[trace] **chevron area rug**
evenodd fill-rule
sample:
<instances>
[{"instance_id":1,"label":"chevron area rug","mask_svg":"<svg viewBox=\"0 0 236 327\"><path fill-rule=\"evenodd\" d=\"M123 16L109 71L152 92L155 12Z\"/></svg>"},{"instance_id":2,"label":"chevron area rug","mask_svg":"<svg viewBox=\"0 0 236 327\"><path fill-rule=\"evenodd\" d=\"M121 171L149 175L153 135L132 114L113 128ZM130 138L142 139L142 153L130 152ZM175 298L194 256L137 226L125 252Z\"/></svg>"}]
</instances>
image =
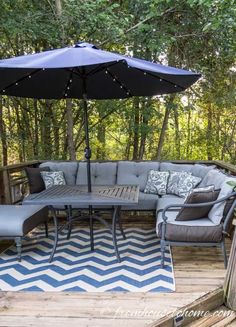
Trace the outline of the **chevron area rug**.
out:
<instances>
[{"instance_id":1,"label":"chevron area rug","mask_svg":"<svg viewBox=\"0 0 236 327\"><path fill-rule=\"evenodd\" d=\"M119 291L136 292L170 292L175 290L175 285L172 261L170 250L166 249L164 270L160 265L160 245L154 230L145 230L134 228L127 228L125 231L127 239L125 241L120 234L118 237L118 244L122 262L117 263L112 242L109 231L102 229L95 230L95 251L91 253L90 248L89 229L77 227L73 229L70 240L66 240L66 233L61 233L60 235L56 254L52 263L48 263L48 259L52 248L53 240L53 234L48 238L44 238L44 231L37 231L31 235L33 236L23 243L22 259L21 263L16 261L16 250L14 246L10 247L0 255L0 290L5 291L71 291L94 292Z\"/></svg>"}]
</instances>

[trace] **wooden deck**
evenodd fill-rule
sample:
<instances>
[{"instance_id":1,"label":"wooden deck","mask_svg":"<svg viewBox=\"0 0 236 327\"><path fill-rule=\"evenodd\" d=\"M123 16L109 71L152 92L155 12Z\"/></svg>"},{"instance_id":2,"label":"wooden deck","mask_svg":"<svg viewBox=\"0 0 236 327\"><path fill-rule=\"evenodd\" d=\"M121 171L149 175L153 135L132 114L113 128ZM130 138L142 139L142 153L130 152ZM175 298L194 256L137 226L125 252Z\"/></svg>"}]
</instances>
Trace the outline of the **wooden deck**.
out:
<instances>
[{"instance_id":1,"label":"wooden deck","mask_svg":"<svg viewBox=\"0 0 236 327\"><path fill-rule=\"evenodd\" d=\"M172 326L173 324L170 320L167 315L172 313L183 307L207 309L211 310L222 304L222 290L220 289L223 283L225 272L222 256L219 249L209 248L187 248L177 247L172 249L174 264L174 268L176 283L176 292L172 293L98 293L44 293L0 292L0 326L15 326L19 327L40 326L66 326L75 327L81 326L112 327L123 326L121 327L166 326ZM134 226L146 228L154 226L154 217L138 215L129 217L125 224L127 227ZM208 302L209 293L211 298L210 306L208 306Z\"/></svg>"}]
</instances>

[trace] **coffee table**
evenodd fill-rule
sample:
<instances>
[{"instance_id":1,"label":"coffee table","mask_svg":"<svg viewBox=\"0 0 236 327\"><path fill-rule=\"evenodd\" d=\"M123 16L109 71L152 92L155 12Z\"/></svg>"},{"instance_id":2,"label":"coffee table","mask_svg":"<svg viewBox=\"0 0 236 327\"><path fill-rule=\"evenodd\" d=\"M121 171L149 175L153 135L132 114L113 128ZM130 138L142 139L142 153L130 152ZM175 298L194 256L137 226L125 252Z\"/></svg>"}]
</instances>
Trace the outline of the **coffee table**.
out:
<instances>
[{"instance_id":1,"label":"coffee table","mask_svg":"<svg viewBox=\"0 0 236 327\"><path fill-rule=\"evenodd\" d=\"M111 185L93 186L91 194L87 192L87 186L80 186L59 185L46 189L38 194L32 195L22 203L25 205L30 204L44 205L49 207L52 213L54 223L55 235L53 248L49 260L51 262L56 251L58 240L58 235L60 231L66 227L68 227L68 237L69 239L72 227L72 223L76 220L89 219L90 225L91 250L94 250L93 223L94 219L99 221L105 225L111 232L115 252L118 262L121 262L117 244L116 226L118 222L123 237L125 237L120 220L120 212L122 206L131 206L138 203L139 189L139 185L117 185L109 186ZM112 222L110 226L107 221L99 215L94 214L94 205L97 211L97 206L105 209L112 206ZM60 227L58 225L58 220L56 211L59 206L63 206L67 209L68 217L68 222ZM84 208L88 207L89 210L87 215L85 214L73 217L72 212L74 206Z\"/></svg>"}]
</instances>

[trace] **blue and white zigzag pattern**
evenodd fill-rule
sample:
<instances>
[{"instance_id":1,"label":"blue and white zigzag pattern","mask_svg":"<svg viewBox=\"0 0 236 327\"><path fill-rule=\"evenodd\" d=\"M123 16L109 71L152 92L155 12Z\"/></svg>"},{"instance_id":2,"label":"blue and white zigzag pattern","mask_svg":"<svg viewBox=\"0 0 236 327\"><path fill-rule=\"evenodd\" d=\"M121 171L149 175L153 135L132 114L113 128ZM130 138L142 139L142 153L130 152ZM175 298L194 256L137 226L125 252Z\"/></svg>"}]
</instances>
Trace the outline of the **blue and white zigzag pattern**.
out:
<instances>
[{"instance_id":1,"label":"blue and white zigzag pattern","mask_svg":"<svg viewBox=\"0 0 236 327\"><path fill-rule=\"evenodd\" d=\"M53 245L53 236L51 232L49 238L45 238L43 232L36 232L30 240L24 242L21 262L16 262L16 251L14 246L5 251L0 257L0 290L7 291L75 291L95 292L116 291L143 292L169 292L175 290L175 286L171 254L167 247L165 257L165 265L163 270L160 265L160 244L157 238L154 230L144 230L133 228L125 230L127 238L125 241L121 236L117 237L122 263L117 263L111 238L109 233L106 229L95 230L95 251L91 253L90 248L89 230L85 228L77 228L73 230L70 241L66 239L66 233L60 235L59 243L56 254L52 263L48 263L48 259Z\"/></svg>"}]
</instances>

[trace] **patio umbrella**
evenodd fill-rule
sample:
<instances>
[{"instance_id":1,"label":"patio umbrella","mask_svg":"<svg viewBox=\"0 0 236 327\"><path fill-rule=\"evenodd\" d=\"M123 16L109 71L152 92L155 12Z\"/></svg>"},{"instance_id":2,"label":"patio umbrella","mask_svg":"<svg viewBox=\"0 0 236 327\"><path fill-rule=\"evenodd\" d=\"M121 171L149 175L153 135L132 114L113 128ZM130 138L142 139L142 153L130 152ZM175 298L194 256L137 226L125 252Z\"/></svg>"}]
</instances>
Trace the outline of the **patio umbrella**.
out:
<instances>
[{"instance_id":1,"label":"patio umbrella","mask_svg":"<svg viewBox=\"0 0 236 327\"><path fill-rule=\"evenodd\" d=\"M91 192L91 179L90 164L91 152L89 141L87 99L118 99L127 98L133 96L149 96L172 93L183 91L199 79L200 74L155 63L114 53L101 50L94 45L84 42L80 42L74 46L6 59L0 61L0 94L5 95L42 99L61 99L70 98L83 99L84 109L84 114L85 136L86 141L85 156L87 163L88 192Z\"/></svg>"}]
</instances>

